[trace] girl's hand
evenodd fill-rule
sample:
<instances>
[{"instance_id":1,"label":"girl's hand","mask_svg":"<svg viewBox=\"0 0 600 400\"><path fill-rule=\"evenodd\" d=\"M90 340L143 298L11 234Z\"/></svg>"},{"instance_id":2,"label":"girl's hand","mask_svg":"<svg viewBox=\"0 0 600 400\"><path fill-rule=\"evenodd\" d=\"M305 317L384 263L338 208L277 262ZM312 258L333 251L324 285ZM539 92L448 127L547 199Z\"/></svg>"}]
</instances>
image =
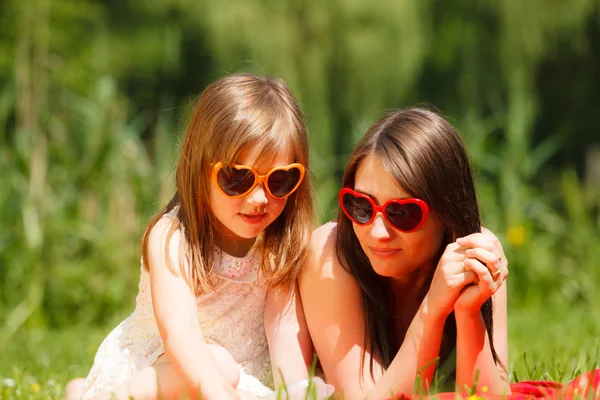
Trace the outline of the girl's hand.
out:
<instances>
[{"instance_id":1,"label":"girl's hand","mask_svg":"<svg viewBox=\"0 0 600 400\"><path fill-rule=\"evenodd\" d=\"M501 245L496 236L489 230L482 228L482 232L469 235L463 238L457 239L457 243L463 248L465 257L462 263L462 269L466 271L472 271L476 273L476 278L473 285L470 285L461 292L454 305L455 312L478 312L485 301L491 297L501 286L508 275L508 264Z\"/></svg>"},{"instance_id":2,"label":"girl's hand","mask_svg":"<svg viewBox=\"0 0 600 400\"><path fill-rule=\"evenodd\" d=\"M472 270L464 269L462 263L465 258L465 248L460 246L457 242L449 243L439 261L433 277L431 285L424 302L427 314L435 319L444 320L453 311L455 303L461 292L467 285L477 281L477 274Z\"/></svg>"}]
</instances>

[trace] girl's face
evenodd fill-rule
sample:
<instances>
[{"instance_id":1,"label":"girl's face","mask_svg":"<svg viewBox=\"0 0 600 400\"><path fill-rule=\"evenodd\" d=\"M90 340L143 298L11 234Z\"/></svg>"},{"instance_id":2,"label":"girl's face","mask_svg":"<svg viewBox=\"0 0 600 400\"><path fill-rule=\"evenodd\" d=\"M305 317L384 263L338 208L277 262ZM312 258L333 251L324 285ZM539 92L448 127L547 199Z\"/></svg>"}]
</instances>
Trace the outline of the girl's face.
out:
<instances>
[{"instance_id":1,"label":"girl's face","mask_svg":"<svg viewBox=\"0 0 600 400\"><path fill-rule=\"evenodd\" d=\"M373 222L368 225L359 225L353 222L353 228L363 250L369 259L373 269L378 275L394 278L402 278L424 266L431 267L440 248L443 238L444 228L438 216L430 210L429 214L422 226L415 231L407 233L398 230L388 223L381 213L377 214ZM376 204L381 205L391 199L404 199L412 197L402 189L397 186L395 180L386 170L378 157L372 155L365 158L357 169L354 190L369 196L374 200Z\"/></svg>"},{"instance_id":2,"label":"girl's face","mask_svg":"<svg viewBox=\"0 0 600 400\"><path fill-rule=\"evenodd\" d=\"M232 198L222 193L213 181L210 193L211 208L218 222L217 228L222 237L222 242L218 244L225 251L231 254L240 253L245 253L253 243L255 238L271 224L282 213L288 198L279 199L271 196L265 189L262 183L258 184L246 195L236 198ZM235 164L250 166L254 168L258 174L265 174L275 167L290 165L293 161L291 151L280 152L269 159L257 160L259 150L252 146L248 146L241 153Z\"/></svg>"}]
</instances>

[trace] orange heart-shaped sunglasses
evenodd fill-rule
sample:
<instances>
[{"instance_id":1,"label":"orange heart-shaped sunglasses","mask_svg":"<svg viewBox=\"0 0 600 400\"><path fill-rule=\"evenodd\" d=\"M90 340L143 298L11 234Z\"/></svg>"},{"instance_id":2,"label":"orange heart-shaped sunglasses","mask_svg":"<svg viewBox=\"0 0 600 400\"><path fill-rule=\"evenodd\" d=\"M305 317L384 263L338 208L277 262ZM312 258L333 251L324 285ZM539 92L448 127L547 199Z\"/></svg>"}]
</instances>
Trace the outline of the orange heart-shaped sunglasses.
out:
<instances>
[{"instance_id":1,"label":"orange heart-shaped sunglasses","mask_svg":"<svg viewBox=\"0 0 600 400\"><path fill-rule=\"evenodd\" d=\"M222 162L218 162L213 166L212 177L213 180L222 193L232 198L236 198L241 197L251 192L258 184L263 183L265 189L271 196L279 199L284 198L290 195L300 186L305 174L305 169L303 165L298 163L294 163L284 166L273 167L267 174L261 175L252 167L247 165L229 164L227 165Z\"/></svg>"}]
</instances>

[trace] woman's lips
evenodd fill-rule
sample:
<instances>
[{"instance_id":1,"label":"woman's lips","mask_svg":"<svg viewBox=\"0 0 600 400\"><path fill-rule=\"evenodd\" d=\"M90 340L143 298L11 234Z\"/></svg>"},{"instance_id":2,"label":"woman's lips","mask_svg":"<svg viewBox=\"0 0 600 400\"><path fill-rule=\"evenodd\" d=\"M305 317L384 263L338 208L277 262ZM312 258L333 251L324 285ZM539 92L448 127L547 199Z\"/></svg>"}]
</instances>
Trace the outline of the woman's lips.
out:
<instances>
[{"instance_id":1,"label":"woman's lips","mask_svg":"<svg viewBox=\"0 0 600 400\"><path fill-rule=\"evenodd\" d=\"M398 255L402 250L403 249L393 248L389 248L373 247L369 246L369 249L371 253L375 256L379 258L392 258Z\"/></svg>"}]
</instances>

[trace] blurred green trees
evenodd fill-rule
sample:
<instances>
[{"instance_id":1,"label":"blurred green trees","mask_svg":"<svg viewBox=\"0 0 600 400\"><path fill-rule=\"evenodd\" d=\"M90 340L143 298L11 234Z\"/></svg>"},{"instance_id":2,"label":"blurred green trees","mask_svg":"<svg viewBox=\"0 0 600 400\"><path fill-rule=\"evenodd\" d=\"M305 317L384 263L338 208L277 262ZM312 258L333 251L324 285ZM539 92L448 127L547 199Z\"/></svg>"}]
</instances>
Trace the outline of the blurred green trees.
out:
<instances>
[{"instance_id":1,"label":"blurred green trees","mask_svg":"<svg viewBox=\"0 0 600 400\"><path fill-rule=\"evenodd\" d=\"M600 103L600 5L594 0L413 1L305 0L285 1L211 0L99 1L87 0L3 0L0 7L0 344L25 325L62 326L80 323L99 323L130 312L138 278L140 233L150 217L172 194L172 170L189 107L207 83L230 72L247 71L282 77L289 83L304 108L312 136L312 168L317 181L321 222L333 216L336 193L348 152L384 109L423 104L436 106L459 128L468 145L477 176L486 225L500 236L511 263L511 304L579 304L586 306L599 303L600 264L600 120L596 116Z\"/></svg>"}]
</instances>

